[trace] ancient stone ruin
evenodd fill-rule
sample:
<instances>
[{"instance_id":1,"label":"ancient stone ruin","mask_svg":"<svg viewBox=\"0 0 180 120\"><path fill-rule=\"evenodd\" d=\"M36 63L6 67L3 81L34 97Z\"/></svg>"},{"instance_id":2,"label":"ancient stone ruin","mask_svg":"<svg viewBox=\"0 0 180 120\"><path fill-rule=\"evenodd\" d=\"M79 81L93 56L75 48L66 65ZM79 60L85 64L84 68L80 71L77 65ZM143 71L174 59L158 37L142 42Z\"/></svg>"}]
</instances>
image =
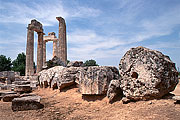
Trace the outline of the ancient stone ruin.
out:
<instances>
[{"instance_id":1,"label":"ancient stone ruin","mask_svg":"<svg viewBox=\"0 0 180 120\"><path fill-rule=\"evenodd\" d=\"M66 27L65 20L61 17L56 17L56 18L59 22L59 36L57 39L54 32L52 32L48 33L48 36L44 36L43 38L44 33L43 32L43 27L41 23L36 20L32 20L31 23L32 24L29 24L27 28L28 30L27 37L26 54L26 76L30 76L34 75L35 70L34 69L34 31L37 32L38 36L37 54L37 68L36 73L39 73L42 69L43 65L45 64L46 58L46 42L51 41L53 41L53 57L56 56L61 59L64 63L66 66L67 62L67 50L66 33Z\"/></svg>"},{"instance_id":2,"label":"ancient stone ruin","mask_svg":"<svg viewBox=\"0 0 180 120\"><path fill-rule=\"evenodd\" d=\"M175 66L175 63L172 62L168 56L162 54L161 52L142 47L131 48L129 51L127 51L120 61L119 66L119 71L116 67L110 66L95 66L85 67L82 61L72 61L67 64L67 54L66 31L66 26L65 21L61 16L56 18L59 22L59 35L57 39L54 32L49 32L48 35L43 37L43 27L41 23L35 20L32 20L28 27L26 53L26 76L22 76L18 73L12 72L10 71L0 72L0 86L1 90L13 90L0 92L0 98L5 102L12 102L12 110L15 111L28 110L32 109L32 110L41 108L44 106L40 103L41 97L33 94L29 94L32 90L36 89L38 84L42 88L46 88L59 89L60 92L72 86L78 87L78 92L82 94L82 96L96 96L100 95L108 97L111 104L117 97L125 103L132 101L144 100L159 99L170 92L174 90L179 81L178 80L178 73ZM52 66L45 69L42 69L46 62L46 43L53 40L53 54L51 62L52 62ZM37 67L36 74L34 74L34 31L38 33L37 62ZM179 102L179 97L174 97L175 100Z\"/></svg>"},{"instance_id":3,"label":"ancient stone ruin","mask_svg":"<svg viewBox=\"0 0 180 120\"><path fill-rule=\"evenodd\" d=\"M50 41L53 41L53 57L56 56L58 57L58 48L57 44L58 42L58 38L56 37L54 32L50 32L49 31L48 36L44 36L43 40L44 38L44 42L42 43L44 43L43 48L43 65L45 65L46 59L46 43Z\"/></svg>"},{"instance_id":4,"label":"ancient stone ruin","mask_svg":"<svg viewBox=\"0 0 180 120\"><path fill-rule=\"evenodd\" d=\"M61 17L56 17L56 18L59 22L59 36L58 51L58 57L63 61L66 66L67 63L67 49L66 34L66 25L65 20Z\"/></svg>"},{"instance_id":5,"label":"ancient stone ruin","mask_svg":"<svg viewBox=\"0 0 180 120\"><path fill-rule=\"evenodd\" d=\"M44 35L43 31L43 27L41 23L35 20L33 20L32 19L31 24L28 25L27 30L28 28L27 37L26 54L26 76L30 76L34 75L34 31L38 33L38 37L37 54L37 72L40 72L42 70L43 62L43 33Z\"/></svg>"}]
</instances>

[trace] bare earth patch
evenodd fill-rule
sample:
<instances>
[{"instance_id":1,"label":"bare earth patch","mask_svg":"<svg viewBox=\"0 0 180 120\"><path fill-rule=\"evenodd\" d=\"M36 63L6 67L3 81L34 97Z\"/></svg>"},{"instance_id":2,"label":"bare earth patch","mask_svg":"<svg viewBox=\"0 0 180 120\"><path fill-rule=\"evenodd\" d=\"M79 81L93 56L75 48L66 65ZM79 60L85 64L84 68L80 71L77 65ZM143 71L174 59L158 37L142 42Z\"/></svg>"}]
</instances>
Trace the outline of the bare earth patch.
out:
<instances>
[{"instance_id":1,"label":"bare earth patch","mask_svg":"<svg viewBox=\"0 0 180 120\"><path fill-rule=\"evenodd\" d=\"M48 88L44 89L39 89L33 92L39 95L43 98L42 102L45 106L43 109L37 110L22 111L14 112L11 109L11 102L6 103L1 101L0 104L0 120L60 120L64 119L69 120L87 120L91 119L104 120L115 120L119 119L124 120L122 119L131 120L158 120L179 120L180 116L180 104L174 104L174 101L170 99L166 99L146 101L132 102L128 104L122 104L122 101L117 101L110 105L107 98L103 96L95 96L97 97L90 96L86 96L82 97L82 95L78 92L78 88L74 87L70 89L65 90L60 93L59 90L53 90ZM176 90L172 92L177 95L180 95L180 83L176 88Z\"/></svg>"}]
</instances>

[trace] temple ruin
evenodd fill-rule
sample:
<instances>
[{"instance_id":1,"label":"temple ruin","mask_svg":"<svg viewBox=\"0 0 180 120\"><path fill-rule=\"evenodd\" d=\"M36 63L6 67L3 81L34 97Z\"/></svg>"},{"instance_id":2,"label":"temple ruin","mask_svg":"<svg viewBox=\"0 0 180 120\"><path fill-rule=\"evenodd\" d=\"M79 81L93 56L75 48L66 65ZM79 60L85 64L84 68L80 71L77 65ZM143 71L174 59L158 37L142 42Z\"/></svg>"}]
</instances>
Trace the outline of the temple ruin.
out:
<instances>
[{"instance_id":1,"label":"temple ruin","mask_svg":"<svg viewBox=\"0 0 180 120\"><path fill-rule=\"evenodd\" d=\"M56 17L56 18L59 22L59 37L58 52L58 57L63 61L66 66L67 63L67 50L66 35L66 25L65 20L61 17Z\"/></svg>"},{"instance_id":2,"label":"temple ruin","mask_svg":"<svg viewBox=\"0 0 180 120\"><path fill-rule=\"evenodd\" d=\"M48 33L48 36L44 36L44 39L43 37L44 33L43 32L43 27L41 23L36 20L31 20L31 24L28 24L27 31L27 37L26 54L26 76L30 76L34 75L34 31L37 32L38 36L37 54L37 66L36 73L38 73L42 70L42 66L45 64L46 60L46 42L51 41L53 41L53 57L56 56L62 60L65 65L67 64L67 50L66 33L66 27L65 20L61 17L56 17L56 18L59 22L59 34L57 39L54 32L52 32Z\"/></svg>"},{"instance_id":3,"label":"temple ruin","mask_svg":"<svg viewBox=\"0 0 180 120\"><path fill-rule=\"evenodd\" d=\"M43 33L44 35L43 31L43 27L41 23L36 20L31 20L31 24L28 25L27 30L28 28L27 33L27 37L26 54L26 76L30 76L34 75L34 31L37 32L38 36L37 54L37 72L40 72L42 70L43 62Z\"/></svg>"},{"instance_id":4,"label":"temple ruin","mask_svg":"<svg viewBox=\"0 0 180 120\"><path fill-rule=\"evenodd\" d=\"M43 65L45 65L46 59L46 43L50 41L53 41L53 57L56 56L58 57L58 48L57 44L58 42L58 38L56 37L54 32L50 32L49 31L48 36L44 36L43 40L44 39L43 45L44 43L43 48Z\"/></svg>"}]
</instances>

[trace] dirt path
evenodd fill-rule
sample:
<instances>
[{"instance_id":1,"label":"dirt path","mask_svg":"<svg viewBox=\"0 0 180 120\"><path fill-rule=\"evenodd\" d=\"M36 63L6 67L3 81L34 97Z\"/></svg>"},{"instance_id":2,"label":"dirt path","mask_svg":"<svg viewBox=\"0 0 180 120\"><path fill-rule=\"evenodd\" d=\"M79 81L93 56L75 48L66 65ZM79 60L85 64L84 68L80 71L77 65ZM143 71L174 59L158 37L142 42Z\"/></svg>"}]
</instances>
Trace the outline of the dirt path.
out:
<instances>
[{"instance_id":1,"label":"dirt path","mask_svg":"<svg viewBox=\"0 0 180 120\"><path fill-rule=\"evenodd\" d=\"M38 94L43 97L42 101L45 106L43 109L37 110L23 111L13 112L11 109L11 103L8 103L0 102L0 120L65 120L63 119L70 120L87 120L91 119L102 120L138 120L179 120L180 116L180 105L178 104L174 104L174 101L169 99L153 100L149 101L145 101L133 102L128 104L124 104L123 105L121 101L118 101L112 104L109 104L107 98L102 96L98 96L94 97L93 96L87 97L83 97L83 99L77 88L73 87L75 88L70 89L66 91L66 90L60 93L59 92L58 90L54 90L54 91L48 88L46 89L40 89L35 91L34 93ZM178 85L176 89L173 93L180 95L180 85Z\"/></svg>"}]
</instances>

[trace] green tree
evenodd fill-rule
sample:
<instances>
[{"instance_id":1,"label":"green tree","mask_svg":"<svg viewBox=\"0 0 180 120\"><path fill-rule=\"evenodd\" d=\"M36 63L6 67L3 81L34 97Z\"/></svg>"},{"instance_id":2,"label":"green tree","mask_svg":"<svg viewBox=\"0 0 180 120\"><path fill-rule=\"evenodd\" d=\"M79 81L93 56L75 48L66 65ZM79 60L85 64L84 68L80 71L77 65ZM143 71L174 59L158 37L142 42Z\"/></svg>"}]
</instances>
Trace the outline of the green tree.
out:
<instances>
[{"instance_id":1,"label":"green tree","mask_svg":"<svg viewBox=\"0 0 180 120\"><path fill-rule=\"evenodd\" d=\"M12 66L11 61L10 57L6 58L6 56L2 55L0 55L0 71L10 71L11 69L11 64Z\"/></svg>"},{"instance_id":2,"label":"green tree","mask_svg":"<svg viewBox=\"0 0 180 120\"><path fill-rule=\"evenodd\" d=\"M25 75L25 71L26 61L26 56L23 52L19 54L18 54L17 58L12 62L13 67L12 68L13 71L20 72L20 75Z\"/></svg>"},{"instance_id":3,"label":"green tree","mask_svg":"<svg viewBox=\"0 0 180 120\"><path fill-rule=\"evenodd\" d=\"M97 61L90 59L92 60L86 60L84 64L84 66L100 66L95 62Z\"/></svg>"},{"instance_id":4,"label":"green tree","mask_svg":"<svg viewBox=\"0 0 180 120\"><path fill-rule=\"evenodd\" d=\"M70 61L71 60L67 60L67 65Z\"/></svg>"}]
</instances>

